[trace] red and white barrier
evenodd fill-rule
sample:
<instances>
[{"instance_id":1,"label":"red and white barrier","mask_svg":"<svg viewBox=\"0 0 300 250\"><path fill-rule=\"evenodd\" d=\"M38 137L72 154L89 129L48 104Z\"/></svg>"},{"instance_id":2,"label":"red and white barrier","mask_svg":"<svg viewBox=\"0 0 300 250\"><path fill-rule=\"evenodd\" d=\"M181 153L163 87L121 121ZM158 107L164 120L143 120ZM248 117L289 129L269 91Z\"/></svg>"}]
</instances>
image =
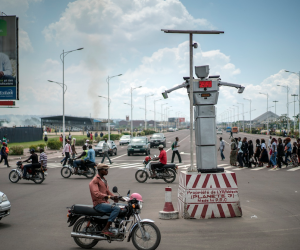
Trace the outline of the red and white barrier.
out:
<instances>
[{"instance_id":1,"label":"red and white barrier","mask_svg":"<svg viewBox=\"0 0 300 250\"><path fill-rule=\"evenodd\" d=\"M178 211L175 211L172 202L172 188L170 187L166 187L165 190L165 203L163 211L160 211L159 214L159 218L162 219L178 219L178 215L179 215Z\"/></svg>"},{"instance_id":2,"label":"red and white barrier","mask_svg":"<svg viewBox=\"0 0 300 250\"><path fill-rule=\"evenodd\" d=\"M180 216L184 218L190 218L203 219L214 218L237 217L242 216L242 209L241 211L239 196L237 182L235 173L206 173L208 174L182 171L179 177L178 202L178 208Z\"/></svg>"}]
</instances>

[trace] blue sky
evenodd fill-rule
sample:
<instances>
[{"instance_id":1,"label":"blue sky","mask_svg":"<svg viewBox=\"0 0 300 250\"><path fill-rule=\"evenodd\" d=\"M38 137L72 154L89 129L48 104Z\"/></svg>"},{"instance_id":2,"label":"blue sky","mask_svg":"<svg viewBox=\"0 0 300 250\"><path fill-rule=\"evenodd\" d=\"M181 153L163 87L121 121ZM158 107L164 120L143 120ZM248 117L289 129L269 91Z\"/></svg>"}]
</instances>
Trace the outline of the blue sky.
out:
<instances>
[{"instance_id":1,"label":"blue sky","mask_svg":"<svg viewBox=\"0 0 300 250\"><path fill-rule=\"evenodd\" d=\"M288 84L291 89L290 94L299 92L297 76L283 72L284 68L294 72L300 70L299 29L299 1L239 1L145 0L103 0L99 1L85 0L72 1L28 0L1 0L1 10L8 15L15 14L20 17L20 94L19 109L2 110L6 113L24 114L53 115L61 114L62 96L60 86L46 82L47 80L62 81L62 67L59 56L63 49L68 50L84 47L84 50L71 53L65 59L65 82L68 86L66 97L66 114L73 115L100 117L105 118L107 114L106 101L96 96L107 95L107 85L105 81L107 75L124 74L111 80L110 88L112 101L112 118L123 118L130 113L129 106L122 104L130 101L130 87L144 86L134 92L134 119L144 119L144 95L155 94L147 99L148 109L154 110L153 100L159 99L163 90L182 83L182 76L189 75L187 35L165 34L159 30L160 28L218 30L223 30L226 34L216 35L195 35L194 40L199 43L199 48L194 50L195 56L194 61L195 65L210 64L211 74L220 74L223 81L246 85L246 89L243 95L238 95L235 89L222 88L218 105L218 113L222 113L237 102L245 103L245 110L249 109L249 104L243 98L252 98L252 119L266 110L266 98L257 92L268 92L270 103L274 100L279 100L277 107L277 114L286 113L286 89L276 86ZM161 111L161 104L168 103L171 107L170 116L175 116L175 112L180 112L188 118L189 106L186 90L171 93L168 100L157 102L156 110ZM148 111L148 119L153 119L153 112ZM293 112L293 105L290 105L290 117ZM249 119L249 114L245 114L245 118Z\"/></svg>"}]
</instances>

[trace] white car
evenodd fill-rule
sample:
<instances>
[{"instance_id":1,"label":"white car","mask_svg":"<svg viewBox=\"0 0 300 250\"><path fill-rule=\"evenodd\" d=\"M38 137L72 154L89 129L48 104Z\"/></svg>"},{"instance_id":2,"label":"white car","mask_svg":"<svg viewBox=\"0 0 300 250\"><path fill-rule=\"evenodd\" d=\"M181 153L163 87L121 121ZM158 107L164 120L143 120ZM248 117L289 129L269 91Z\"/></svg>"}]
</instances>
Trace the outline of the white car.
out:
<instances>
[{"instance_id":1,"label":"white car","mask_svg":"<svg viewBox=\"0 0 300 250\"><path fill-rule=\"evenodd\" d=\"M8 216L10 213L11 204L10 203L7 197L4 193L0 191L0 220L4 217Z\"/></svg>"},{"instance_id":2,"label":"white car","mask_svg":"<svg viewBox=\"0 0 300 250\"><path fill-rule=\"evenodd\" d=\"M131 135L123 135L120 139L119 141L119 145L129 144L131 140Z\"/></svg>"},{"instance_id":3,"label":"white car","mask_svg":"<svg viewBox=\"0 0 300 250\"><path fill-rule=\"evenodd\" d=\"M222 134L222 130L217 130L217 134Z\"/></svg>"},{"instance_id":4,"label":"white car","mask_svg":"<svg viewBox=\"0 0 300 250\"><path fill-rule=\"evenodd\" d=\"M174 129L172 128L168 128L168 132L174 132Z\"/></svg>"}]
</instances>

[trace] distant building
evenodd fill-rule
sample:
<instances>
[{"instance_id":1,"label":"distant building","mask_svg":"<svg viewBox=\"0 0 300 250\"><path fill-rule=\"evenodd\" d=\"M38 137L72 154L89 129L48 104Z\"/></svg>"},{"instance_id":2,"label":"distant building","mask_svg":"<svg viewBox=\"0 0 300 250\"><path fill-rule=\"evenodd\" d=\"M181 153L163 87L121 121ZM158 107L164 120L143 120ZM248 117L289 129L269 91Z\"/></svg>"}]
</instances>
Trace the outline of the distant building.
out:
<instances>
[{"instance_id":1,"label":"distant building","mask_svg":"<svg viewBox=\"0 0 300 250\"><path fill-rule=\"evenodd\" d=\"M145 127L145 121L143 120L133 120L133 128ZM128 121L123 120L119 121L119 123L120 128L121 127L125 127L130 128L131 126L131 121ZM148 121L147 122L147 127L154 128L154 120L150 120ZM160 122L156 121L156 125L160 124L158 123Z\"/></svg>"}]
</instances>

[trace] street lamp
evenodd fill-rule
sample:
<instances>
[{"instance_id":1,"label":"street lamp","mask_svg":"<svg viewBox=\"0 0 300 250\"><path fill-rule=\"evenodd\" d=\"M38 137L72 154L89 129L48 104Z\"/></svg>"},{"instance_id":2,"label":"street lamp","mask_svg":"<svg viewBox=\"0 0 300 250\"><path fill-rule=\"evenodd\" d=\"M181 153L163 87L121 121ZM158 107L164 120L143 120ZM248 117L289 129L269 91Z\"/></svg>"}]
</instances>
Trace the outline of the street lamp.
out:
<instances>
[{"instance_id":1,"label":"street lamp","mask_svg":"<svg viewBox=\"0 0 300 250\"><path fill-rule=\"evenodd\" d=\"M139 86L134 88L131 87L131 131L133 137L133 112L132 97L132 91L135 89L140 88L143 86Z\"/></svg>"},{"instance_id":2,"label":"street lamp","mask_svg":"<svg viewBox=\"0 0 300 250\"><path fill-rule=\"evenodd\" d=\"M59 84L62 87L63 91L63 148L65 145L65 113L64 96L67 89L67 87L65 91L64 76L64 60L65 56L70 53L78 50L82 50L84 48L78 48L78 49L67 51L65 52L63 49L63 53L60 54L60 58L63 64L63 83L54 82L55 81L48 80L49 82L53 82Z\"/></svg>"},{"instance_id":3,"label":"street lamp","mask_svg":"<svg viewBox=\"0 0 300 250\"><path fill-rule=\"evenodd\" d=\"M150 94L152 95L147 95L149 96L145 95L145 131L147 128L147 124L146 115L147 110L146 106L147 108L146 103L146 98L154 95L155 94Z\"/></svg>"},{"instance_id":4,"label":"street lamp","mask_svg":"<svg viewBox=\"0 0 300 250\"><path fill-rule=\"evenodd\" d=\"M237 107L238 111L237 113L238 125L238 132L239 130L239 106L238 105L234 105L232 106Z\"/></svg>"},{"instance_id":5,"label":"street lamp","mask_svg":"<svg viewBox=\"0 0 300 250\"><path fill-rule=\"evenodd\" d=\"M243 133L245 128L244 120L245 122L244 115L244 104L242 103L237 102L237 104L238 104L242 105L243 111Z\"/></svg>"},{"instance_id":6,"label":"street lamp","mask_svg":"<svg viewBox=\"0 0 300 250\"><path fill-rule=\"evenodd\" d=\"M288 94L290 87L289 89L288 85L284 86L285 85L276 85L279 86L283 87L287 89L287 128L288 132L290 129L289 118L288 120L289 112L289 107Z\"/></svg>"},{"instance_id":7,"label":"street lamp","mask_svg":"<svg viewBox=\"0 0 300 250\"><path fill-rule=\"evenodd\" d=\"M108 98L107 96L108 104L108 141L110 141L110 103L111 103L109 91L109 80L115 77L121 76L123 74L117 74L119 75L110 76L112 77L108 76L106 80L108 85Z\"/></svg>"},{"instance_id":8,"label":"street lamp","mask_svg":"<svg viewBox=\"0 0 300 250\"><path fill-rule=\"evenodd\" d=\"M163 100L161 99L156 99L158 100L154 100L154 128L156 133L156 105L155 105L157 101Z\"/></svg>"},{"instance_id":9,"label":"street lamp","mask_svg":"<svg viewBox=\"0 0 300 250\"><path fill-rule=\"evenodd\" d=\"M263 93L259 92L259 94L262 94L267 96L267 134L269 134L269 120L268 117L269 119L268 112L268 93Z\"/></svg>"},{"instance_id":10,"label":"street lamp","mask_svg":"<svg viewBox=\"0 0 300 250\"><path fill-rule=\"evenodd\" d=\"M288 73L296 74L298 76L299 80L299 98L300 96L300 70L299 73L294 72L286 70L284 71L286 72L290 72ZM300 134L300 99L298 99L299 103L299 112L298 119L299 125L298 130L299 136Z\"/></svg>"},{"instance_id":11,"label":"street lamp","mask_svg":"<svg viewBox=\"0 0 300 250\"><path fill-rule=\"evenodd\" d=\"M250 101L250 134L252 134L251 123L252 122L251 117L251 99L243 98L246 100Z\"/></svg>"},{"instance_id":12,"label":"street lamp","mask_svg":"<svg viewBox=\"0 0 300 250\"><path fill-rule=\"evenodd\" d=\"M296 103L295 97L298 96L297 94L291 94L293 95L290 95L294 97L294 135L295 133L295 122L296 118L295 113L295 101Z\"/></svg>"},{"instance_id":13,"label":"street lamp","mask_svg":"<svg viewBox=\"0 0 300 250\"><path fill-rule=\"evenodd\" d=\"M109 123L110 117L110 107L111 99L107 97L103 96L97 96L105 99L107 99L108 103L108 141L110 141L110 121Z\"/></svg>"},{"instance_id":14,"label":"street lamp","mask_svg":"<svg viewBox=\"0 0 300 250\"><path fill-rule=\"evenodd\" d=\"M162 129L163 124L162 126L163 123L163 106L169 104L167 103L163 104L161 104L161 131Z\"/></svg>"}]
</instances>

